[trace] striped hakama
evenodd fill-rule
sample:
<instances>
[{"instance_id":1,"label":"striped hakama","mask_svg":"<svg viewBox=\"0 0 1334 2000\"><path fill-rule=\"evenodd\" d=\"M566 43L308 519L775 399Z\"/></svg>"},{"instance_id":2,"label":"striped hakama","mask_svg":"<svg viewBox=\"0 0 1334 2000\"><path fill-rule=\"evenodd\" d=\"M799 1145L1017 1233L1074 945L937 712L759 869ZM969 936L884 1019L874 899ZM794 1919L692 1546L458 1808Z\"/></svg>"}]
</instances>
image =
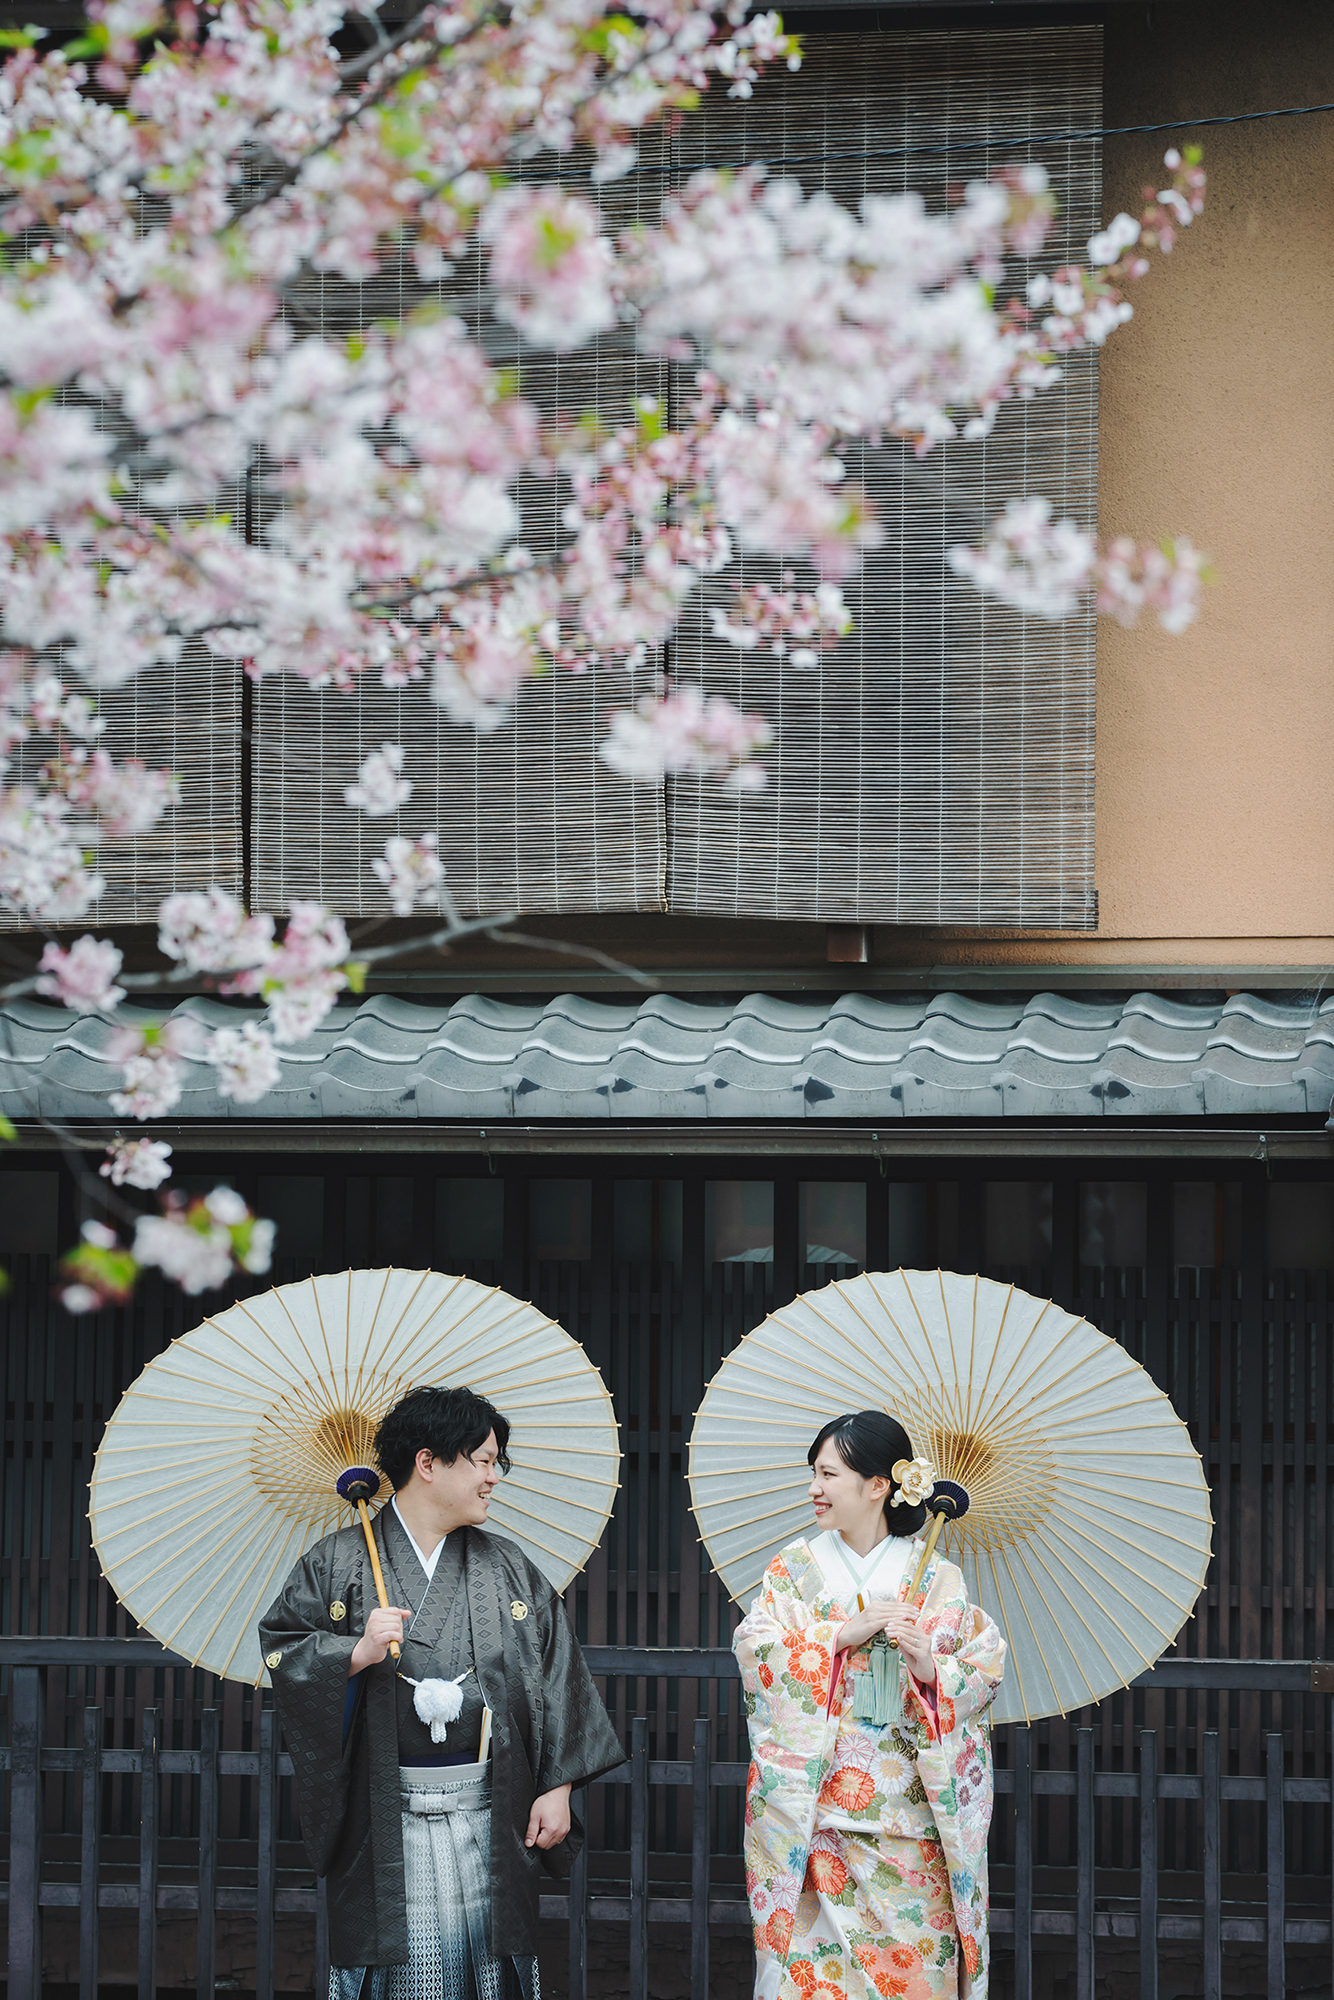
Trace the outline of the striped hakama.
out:
<instances>
[{"instance_id":1,"label":"striped hakama","mask_svg":"<svg viewBox=\"0 0 1334 2000\"><path fill-rule=\"evenodd\" d=\"M490 1948L490 1765L475 1764L429 1768L401 1768L404 1869L410 1956L406 1964L385 1967L336 1969L331 1972L330 2000L540 2000L536 1958L495 1958Z\"/></svg>"}]
</instances>

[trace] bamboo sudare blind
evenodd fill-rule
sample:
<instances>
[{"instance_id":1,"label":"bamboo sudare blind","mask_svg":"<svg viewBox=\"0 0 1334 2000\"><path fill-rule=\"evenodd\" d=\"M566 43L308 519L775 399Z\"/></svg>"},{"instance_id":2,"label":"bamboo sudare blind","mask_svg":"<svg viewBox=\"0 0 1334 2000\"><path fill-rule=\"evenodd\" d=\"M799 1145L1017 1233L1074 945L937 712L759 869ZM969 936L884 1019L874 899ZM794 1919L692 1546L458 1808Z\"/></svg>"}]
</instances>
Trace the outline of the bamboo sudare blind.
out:
<instances>
[{"instance_id":1,"label":"bamboo sudare blind","mask_svg":"<svg viewBox=\"0 0 1334 2000\"><path fill-rule=\"evenodd\" d=\"M1089 615L1055 626L990 607L946 567L948 546L976 540L1009 497L1048 494L1059 515L1092 526L1096 511L1097 375L1092 360L1076 360L1060 384L1030 404L1010 404L986 443L941 448L920 462L906 448L844 453L850 474L869 488L885 539L846 587L856 631L812 673L718 644L698 607L679 631L673 671L771 717L777 733L767 792L740 797L712 783L678 779L670 797L671 905L682 912L939 924L1093 928L1094 631ZM681 161L757 158L781 170L784 156L1018 137L1100 124L1101 29L1081 26L808 38L802 71L740 105L709 96L678 142ZM791 169L808 193L822 187L845 205L915 187L936 207L951 187L1027 154L997 148L895 159L843 159ZM1100 214L1100 144L1087 141L1029 148L1048 167L1061 209L1048 261L1079 255ZM737 574L774 578L778 564L750 561Z\"/></svg>"},{"instance_id":2,"label":"bamboo sudare blind","mask_svg":"<svg viewBox=\"0 0 1334 2000\"><path fill-rule=\"evenodd\" d=\"M389 833L435 831L450 890L463 912L620 910L661 907L665 864L665 804L661 788L627 784L596 756L607 708L626 699L628 676L618 670L543 678L527 685L511 719L488 734L452 720L421 684L393 692L369 676L353 694L313 693L287 677L265 681L258 690L254 836L255 896L259 904L296 895L317 897L348 914L384 914L386 896L369 868ZM399 318L427 299L437 300L482 338L491 360L515 372L520 390L546 418L596 409L611 423L628 417L638 394L666 394L665 364L637 355L629 327L564 357L534 351L491 318L483 268L474 256L438 286L422 287L404 258L387 258L377 277L358 285L313 276L295 289L304 325L317 324L332 336L379 318ZM341 795L362 757L386 740L402 743L415 793L397 818L368 821L348 812ZM518 494L524 542L538 552L561 540L560 517L568 492L532 481ZM662 184L630 177L599 195L613 232L655 213ZM641 689L653 683L648 669L636 678Z\"/></svg>"},{"instance_id":3,"label":"bamboo sudare blind","mask_svg":"<svg viewBox=\"0 0 1334 2000\"><path fill-rule=\"evenodd\" d=\"M105 728L96 745L116 760L138 759L151 769L173 771L181 782L181 799L147 832L127 838L108 836L99 848L97 866L108 886L89 914L93 923L154 923L159 902L170 894L217 885L238 896L243 888L242 788L242 671L237 661L216 657L198 638L186 641L176 662L157 665L115 687L89 688L67 664L59 647L41 665L59 675L68 689L91 693ZM15 777L31 781L52 750L53 738L33 735L14 755ZM222 490L216 506L240 522L244 516L244 491L239 481ZM141 502L145 513L162 521L182 518L182 511ZM8 912L0 912L0 930L36 928ZM114 415L104 410L101 420L114 431ZM83 401L79 391L70 391L70 401Z\"/></svg>"},{"instance_id":4,"label":"bamboo sudare blind","mask_svg":"<svg viewBox=\"0 0 1334 2000\"><path fill-rule=\"evenodd\" d=\"M1007 408L987 444L941 449L920 464L902 448L848 453L849 471L871 488L886 538L848 589L857 631L812 674L713 641L705 598L692 605L663 665L768 715L779 732L766 793L739 797L711 780L633 786L607 772L595 754L606 708L636 692L619 673L548 679L527 688L511 723L482 737L435 709L422 688L314 694L291 680L271 680L258 691L254 840L256 902L315 895L352 915L384 912L383 893L368 866L396 822L354 820L340 798L361 757L387 739L404 743L416 793L396 824L412 835L434 827L453 893L465 911L629 909L895 922L1092 928L1094 635L1088 616L1057 627L989 607L946 568L948 545L976 539L1010 496L1047 493L1060 513L1090 525L1096 512L1096 365L1081 358L1044 398ZM1003 151L999 143L1100 122L1101 30L1078 27L808 35L803 70L771 76L746 103L712 92L671 141L671 167L817 154L860 155L790 168L808 191L823 187L844 203L915 187L935 206L961 181L1030 154L1048 166L1061 208L1051 259L1077 252L1100 217L1100 148L1095 140ZM594 407L614 421L637 393L671 392L673 371L636 354L627 328L562 359L534 354L489 318L481 270L470 262L432 294L464 317L544 413ZM424 293L398 262L357 287L314 277L301 289L300 313L332 333L413 307ZM612 232L651 215L674 174L633 176L598 192ZM561 493L522 494L525 537L539 550L558 535ZM859 157L877 148L971 142L987 136L998 146L897 160ZM667 164L662 135L646 135L644 164ZM737 562L734 577L775 576L776 563Z\"/></svg>"}]
</instances>

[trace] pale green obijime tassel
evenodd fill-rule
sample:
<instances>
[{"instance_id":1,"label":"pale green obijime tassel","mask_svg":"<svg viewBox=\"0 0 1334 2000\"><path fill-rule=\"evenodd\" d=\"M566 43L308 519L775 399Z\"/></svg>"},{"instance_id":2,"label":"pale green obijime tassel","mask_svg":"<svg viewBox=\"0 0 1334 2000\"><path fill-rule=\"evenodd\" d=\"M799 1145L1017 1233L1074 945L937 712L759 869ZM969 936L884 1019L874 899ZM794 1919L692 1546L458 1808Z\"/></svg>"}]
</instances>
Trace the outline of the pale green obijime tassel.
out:
<instances>
[{"instance_id":1,"label":"pale green obijime tassel","mask_svg":"<svg viewBox=\"0 0 1334 2000\"><path fill-rule=\"evenodd\" d=\"M853 1713L856 1718L881 1726L902 1724L904 1716L901 1676L901 1657L897 1648L891 1648L882 1633L871 1644L869 1669L854 1675Z\"/></svg>"}]
</instances>

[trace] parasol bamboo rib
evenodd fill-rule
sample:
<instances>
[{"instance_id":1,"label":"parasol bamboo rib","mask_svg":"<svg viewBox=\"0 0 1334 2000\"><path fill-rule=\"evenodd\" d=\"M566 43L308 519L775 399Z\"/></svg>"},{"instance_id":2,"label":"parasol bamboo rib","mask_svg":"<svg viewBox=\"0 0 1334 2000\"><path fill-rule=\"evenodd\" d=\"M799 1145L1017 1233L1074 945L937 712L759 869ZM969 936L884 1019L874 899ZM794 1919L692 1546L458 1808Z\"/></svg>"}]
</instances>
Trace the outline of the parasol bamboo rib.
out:
<instances>
[{"instance_id":1,"label":"parasol bamboo rib","mask_svg":"<svg viewBox=\"0 0 1334 2000\"><path fill-rule=\"evenodd\" d=\"M1013 1672L995 1710L1000 1720L1066 1711L1128 1682L1186 1620L1207 1566L1211 1519L1201 1465L1175 1412L1134 1362L1096 1330L1054 1304L979 1277L903 1271L841 1280L776 1311L722 1361L700 1402L687 1459L694 1514L715 1566L735 1596L751 1588L778 1547L809 1533L803 1464L808 1438L840 1408L888 1407L941 1472L973 1495L968 1516L931 1526L935 1553L962 1565L973 1589L988 1591L1011 1639ZM1172 1514L1159 1533L1155 1512L1137 1504L1147 1482ZM930 1550L913 1585L919 1594Z\"/></svg>"},{"instance_id":2,"label":"parasol bamboo rib","mask_svg":"<svg viewBox=\"0 0 1334 2000\"><path fill-rule=\"evenodd\" d=\"M463 1382L496 1400L511 1419L515 1476L496 1496L496 1519L559 1590L582 1567L609 1519L620 1455L615 1414L601 1380L576 1343L547 1316L501 1292L458 1277L385 1269L303 1281L238 1305L205 1321L146 1369L110 1420L94 1469L89 1520L105 1575L142 1626L208 1669L255 1683L263 1678L254 1623L280 1577L312 1542L348 1519L333 1482L370 1457L373 1428L395 1400L417 1382ZM357 1513L380 1603L387 1601L384 1575L370 1522L373 1500ZM461 1350L472 1358L466 1374L457 1365Z\"/></svg>"}]
</instances>

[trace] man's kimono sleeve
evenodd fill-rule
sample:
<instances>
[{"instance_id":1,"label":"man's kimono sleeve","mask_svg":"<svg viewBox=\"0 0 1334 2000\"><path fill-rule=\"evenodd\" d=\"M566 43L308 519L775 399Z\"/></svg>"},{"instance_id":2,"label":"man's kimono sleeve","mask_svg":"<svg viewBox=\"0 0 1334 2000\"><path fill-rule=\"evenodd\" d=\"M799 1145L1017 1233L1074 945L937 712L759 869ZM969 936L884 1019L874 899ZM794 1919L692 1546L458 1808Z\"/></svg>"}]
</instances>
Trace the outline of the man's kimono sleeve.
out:
<instances>
[{"instance_id":1,"label":"man's kimono sleeve","mask_svg":"<svg viewBox=\"0 0 1334 2000\"><path fill-rule=\"evenodd\" d=\"M319 1545L298 1563L277 1600L265 1614L259 1628L261 1645L273 1686L275 1703L293 1760L295 1797L303 1835L316 1874L326 1874L337 1848L346 1814L354 1730L343 1731L351 1659L358 1635L334 1632L327 1612L332 1591Z\"/></svg>"},{"instance_id":2,"label":"man's kimono sleeve","mask_svg":"<svg viewBox=\"0 0 1334 2000\"><path fill-rule=\"evenodd\" d=\"M562 1602L553 1596L548 1604L542 1661L542 1730L534 1792L540 1796L560 1786L585 1784L627 1760L572 1630Z\"/></svg>"}]
</instances>

